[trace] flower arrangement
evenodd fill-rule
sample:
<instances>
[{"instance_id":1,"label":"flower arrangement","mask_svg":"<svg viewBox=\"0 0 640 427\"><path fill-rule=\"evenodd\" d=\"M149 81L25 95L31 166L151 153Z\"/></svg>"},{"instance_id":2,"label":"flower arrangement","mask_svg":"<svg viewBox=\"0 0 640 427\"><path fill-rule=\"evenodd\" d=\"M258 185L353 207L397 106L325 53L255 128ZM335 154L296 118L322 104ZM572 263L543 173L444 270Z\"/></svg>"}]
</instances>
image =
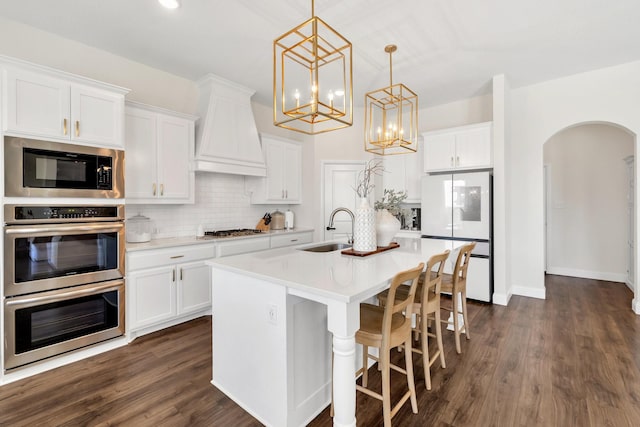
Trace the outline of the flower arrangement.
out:
<instances>
[{"instance_id":1,"label":"flower arrangement","mask_svg":"<svg viewBox=\"0 0 640 427\"><path fill-rule=\"evenodd\" d=\"M397 216L401 213L400 205L407 197L406 191L396 191L392 189L384 189L384 193L382 198L374 203L374 208L377 210L387 209L392 215Z\"/></svg>"},{"instance_id":2,"label":"flower arrangement","mask_svg":"<svg viewBox=\"0 0 640 427\"><path fill-rule=\"evenodd\" d=\"M373 179L374 175L380 175L384 170L384 168L381 161L377 160L371 160L366 163L365 169L358 173L357 186L355 190L357 194L360 198L366 198L370 193L374 187Z\"/></svg>"}]
</instances>

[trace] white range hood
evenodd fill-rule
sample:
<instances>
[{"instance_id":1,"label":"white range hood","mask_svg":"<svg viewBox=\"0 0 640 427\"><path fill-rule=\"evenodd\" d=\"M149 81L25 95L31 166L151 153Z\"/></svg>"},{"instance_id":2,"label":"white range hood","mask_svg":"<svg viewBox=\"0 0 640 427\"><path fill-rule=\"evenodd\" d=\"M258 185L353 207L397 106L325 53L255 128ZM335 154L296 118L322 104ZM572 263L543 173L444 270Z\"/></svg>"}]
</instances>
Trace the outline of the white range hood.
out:
<instances>
[{"instance_id":1,"label":"white range hood","mask_svg":"<svg viewBox=\"0 0 640 427\"><path fill-rule=\"evenodd\" d=\"M266 168L259 138L251 106L250 99L254 92L250 89L209 73L198 82L199 90L198 114L200 119L196 128L196 149L194 167L195 171L201 171L256 176L266 176Z\"/></svg>"}]
</instances>

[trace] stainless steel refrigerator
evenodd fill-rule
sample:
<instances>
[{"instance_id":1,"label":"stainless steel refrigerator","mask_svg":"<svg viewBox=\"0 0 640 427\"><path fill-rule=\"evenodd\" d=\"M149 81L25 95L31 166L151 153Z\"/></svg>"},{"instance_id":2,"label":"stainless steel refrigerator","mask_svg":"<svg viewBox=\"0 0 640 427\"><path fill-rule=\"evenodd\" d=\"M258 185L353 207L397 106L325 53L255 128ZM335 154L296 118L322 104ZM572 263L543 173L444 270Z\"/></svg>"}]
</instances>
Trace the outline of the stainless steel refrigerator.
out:
<instances>
[{"instance_id":1,"label":"stainless steel refrigerator","mask_svg":"<svg viewBox=\"0 0 640 427\"><path fill-rule=\"evenodd\" d=\"M492 301L493 286L492 249L491 241L492 237L492 174L488 171L481 172L449 173L427 175L422 178L421 221L421 234L423 238L449 239L463 241L477 241L469 266L467 285L467 298L488 302ZM455 262L453 255L450 259Z\"/></svg>"}]
</instances>

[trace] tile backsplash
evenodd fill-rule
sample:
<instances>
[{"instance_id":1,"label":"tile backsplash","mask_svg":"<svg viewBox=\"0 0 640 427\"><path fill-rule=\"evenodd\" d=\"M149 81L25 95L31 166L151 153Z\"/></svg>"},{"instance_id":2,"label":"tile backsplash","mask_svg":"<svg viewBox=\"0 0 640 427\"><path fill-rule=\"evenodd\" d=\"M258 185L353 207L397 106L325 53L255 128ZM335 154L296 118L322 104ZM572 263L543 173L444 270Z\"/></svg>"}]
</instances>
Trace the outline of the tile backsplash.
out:
<instances>
[{"instance_id":1,"label":"tile backsplash","mask_svg":"<svg viewBox=\"0 0 640 427\"><path fill-rule=\"evenodd\" d=\"M254 228L265 213L279 210L283 212L292 207L287 205L251 205L249 194L245 190L245 177L237 175L210 173L197 173L195 181L195 204L173 205L142 205L126 204L126 218L134 216L139 213L150 218L154 229L153 238L195 236L198 225L202 225L205 231L239 228Z\"/></svg>"}]
</instances>

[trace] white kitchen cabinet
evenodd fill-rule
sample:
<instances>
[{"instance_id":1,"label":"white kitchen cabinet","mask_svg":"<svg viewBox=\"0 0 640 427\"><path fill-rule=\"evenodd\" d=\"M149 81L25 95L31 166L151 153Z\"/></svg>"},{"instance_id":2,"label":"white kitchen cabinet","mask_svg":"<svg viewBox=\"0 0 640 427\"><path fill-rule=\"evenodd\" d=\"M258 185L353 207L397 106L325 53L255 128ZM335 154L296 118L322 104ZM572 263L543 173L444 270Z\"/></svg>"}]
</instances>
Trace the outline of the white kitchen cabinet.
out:
<instances>
[{"instance_id":1,"label":"white kitchen cabinet","mask_svg":"<svg viewBox=\"0 0 640 427\"><path fill-rule=\"evenodd\" d=\"M4 111L3 129L7 134L97 146L124 147L123 123L124 119L124 96L128 90L105 84L101 84L88 79L83 83L79 77L75 76L73 81L66 79L64 72L58 76L51 72L44 73L24 68L9 66L4 69L5 88L3 101Z\"/></svg>"},{"instance_id":2,"label":"white kitchen cabinet","mask_svg":"<svg viewBox=\"0 0 640 427\"><path fill-rule=\"evenodd\" d=\"M491 122L485 122L471 125L423 133L424 141L424 172L431 172L455 170L492 168L492 149Z\"/></svg>"},{"instance_id":3,"label":"white kitchen cabinet","mask_svg":"<svg viewBox=\"0 0 640 427\"><path fill-rule=\"evenodd\" d=\"M126 179L126 191L127 203L163 204L194 203L194 190L195 176L190 164L193 158L194 148L194 129L195 117L137 103L128 102L126 109L126 140L127 146Z\"/></svg>"},{"instance_id":4,"label":"white kitchen cabinet","mask_svg":"<svg viewBox=\"0 0 640 427\"><path fill-rule=\"evenodd\" d=\"M422 162L424 155L422 152L424 146L420 144L417 152L397 155L384 156L383 160L384 172L382 176L383 185L383 189L392 189L398 191L406 191L408 197L403 203L420 203L421 199L421 178L423 174L423 169Z\"/></svg>"},{"instance_id":5,"label":"white kitchen cabinet","mask_svg":"<svg viewBox=\"0 0 640 427\"><path fill-rule=\"evenodd\" d=\"M313 231L297 232L284 232L281 234L271 234L270 247L275 248L311 243L313 240Z\"/></svg>"},{"instance_id":6,"label":"white kitchen cabinet","mask_svg":"<svg viewBox=\"0 0 640 427\"><path fill-rule=\"evenodd\" d=\"M270 135L261 134L262 148L267 169L267 176L263 178L247 178L247 188L251 193L251 204L301 204L302 158L302 147L298 142Z\"/></svg>"},{"instance_id":7,"label":"white kitchen cabinet","mask_svg":"<svg viewBox=\"0 0 640 427\"><path fill-rule=\"evenodd\" d=\"M215 257L215 244L207 243L169 248L142 250L127 253L127 275L126 279L127 293L127 333L130 339L207 314L211 313L211 290L210 269L204 262Z\"/></svg>"}]
</instances>

